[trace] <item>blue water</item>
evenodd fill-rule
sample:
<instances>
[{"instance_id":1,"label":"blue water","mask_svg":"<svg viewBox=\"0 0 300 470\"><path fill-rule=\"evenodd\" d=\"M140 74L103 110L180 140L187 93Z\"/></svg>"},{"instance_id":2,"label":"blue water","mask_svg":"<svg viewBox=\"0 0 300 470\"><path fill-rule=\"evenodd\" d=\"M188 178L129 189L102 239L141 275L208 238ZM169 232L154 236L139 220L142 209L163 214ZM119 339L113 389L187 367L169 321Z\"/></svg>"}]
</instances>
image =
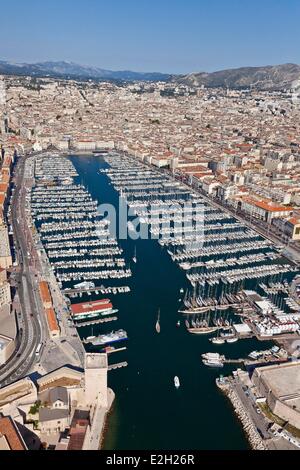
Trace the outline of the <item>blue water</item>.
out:
<instances>
[{"instance_id":1,"label":"blue water","mask_svg":"<svg viewBox=\"0 0 300 470\"><path fill-rule=\"evenodd\" d=\"M184 273L172 261L166 251L154 240L120 240L120 244L124 250L126 260L130 262L136 245L138 263L131 263L133 274L132 279L100 282L105 285L130 285L132 290L130 294L109 296L119 311L117 322L93 327L93 334L105 333L113 329L124 328L128 333L128 342L122 342L121 346L127 345L127 351L111 355L110 360L116 362L127 361L129 367L109 372L109 386L114 390L116 397L108 422L108 429L105 437L104 448L120 450L131 449L151 449L155 450L178 449L248 449L249 445L241 427L234 414L230 404L215 386L215 379L221 374L229 374L232 368L210 369L204 366L201 361L201 353L217 351L231 358L245 357L251 350L268 348L271 343L263 343L253 339L240 341L230 345L214 346L209 341L209 337L191 335L185 330L183 320L180 328L176 328L176 322L183 319L178 312L180 288L188 286ZM72 156L71 159L79 174L78 182L82 183L99 203L106 202L118 204L118 195L108 181L106 175L98 174L99 168L105 165L100 157ZM158 308L161 308L161 334L156 334L155 327ZM182 388L175 390L173 379L175 375L179 376ZM81 328L79 333L84 337L91 335L91 328Z\"/></svg>"}]
</instances>

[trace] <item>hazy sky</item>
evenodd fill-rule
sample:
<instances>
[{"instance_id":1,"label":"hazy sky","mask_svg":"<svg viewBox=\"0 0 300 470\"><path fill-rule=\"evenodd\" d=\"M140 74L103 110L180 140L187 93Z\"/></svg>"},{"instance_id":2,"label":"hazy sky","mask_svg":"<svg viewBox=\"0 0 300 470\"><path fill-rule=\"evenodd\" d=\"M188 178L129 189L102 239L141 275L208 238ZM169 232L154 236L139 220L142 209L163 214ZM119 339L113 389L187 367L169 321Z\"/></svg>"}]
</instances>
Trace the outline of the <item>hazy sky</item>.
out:
<instances>
[{"instance_id":1,"label":"hazy sky","mask_svg":"<svg viewBox=\"0 0 300 470\"><path fill-rule=\"evenodd\" d=\"M300 0L83 0L1 0L0 45L0 59L21 62L32 62L50 60L64 60L116 70L156 71L178 73L197 71L210 71L240 66L276 64L289 62L300 63Z\"/></svg>"}]
</instances>

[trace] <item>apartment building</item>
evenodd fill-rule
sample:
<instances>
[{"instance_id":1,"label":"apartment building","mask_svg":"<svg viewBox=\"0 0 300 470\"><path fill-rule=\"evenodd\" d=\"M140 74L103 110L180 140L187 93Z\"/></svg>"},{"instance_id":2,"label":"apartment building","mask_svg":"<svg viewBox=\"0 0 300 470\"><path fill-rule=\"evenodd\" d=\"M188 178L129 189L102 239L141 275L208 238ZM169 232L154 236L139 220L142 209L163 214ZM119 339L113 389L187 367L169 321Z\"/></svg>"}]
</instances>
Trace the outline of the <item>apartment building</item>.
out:
<instances>
[{"instance_id":1,"label":"apartment building","mask_svg":"<svg viewBox=\"0 0 300 470\"><path fill-rule=\"evenodd\" d=\"M300 218L293 216L294 217L282 218L274 219L272 220L272 224L275 228L289 239L295 241L300 241Z\"/></svg>"},{"instance_id":2,"label":"apartment building","mask_svg":"<svg viewBox=\"0 0 300 470\"><path fill-rule=\"evenodd\" d=\"M10 304L11 302L11 291L10 286L7 280L1 280L1 272L5 272L6 271L0 268L0 309L5 305Z\"/></svg>"},{"instance_id":3,"label":"apartment building","mask_svg":"<svg viewBox=\"0 0 300 470\"><path fill-rule=\"evenodd\" d=\"M11 252L9 239L8 230L7 226L0 223L0 268L7 269L11 267L13 263L12 262L12 256Z\"/></svg>"},{"instance_id":4,"label":"apartment building","mask_svg":"<svg viewBox=\"0 0 300 470\"><path fill-rule=\"evenodd\" d=\"M259 219L266 222L269 224L271 224L273 218L289 217L293 211L293 207L289 207L279 205L271 201L265 199L257 200L251 197L246 196L240 199L240 209L251 217Z\"/></svg>"}]
</instances>

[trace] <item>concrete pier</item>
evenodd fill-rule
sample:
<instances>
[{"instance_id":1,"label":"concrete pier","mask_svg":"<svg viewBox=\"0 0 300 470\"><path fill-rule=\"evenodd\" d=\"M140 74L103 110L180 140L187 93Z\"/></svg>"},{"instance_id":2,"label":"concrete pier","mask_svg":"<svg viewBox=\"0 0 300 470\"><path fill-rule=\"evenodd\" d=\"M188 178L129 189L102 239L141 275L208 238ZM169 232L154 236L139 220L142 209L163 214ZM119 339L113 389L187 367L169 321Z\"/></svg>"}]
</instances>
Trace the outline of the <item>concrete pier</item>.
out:
<instances>
[{"instance_id":1,"label":"concrete pier","mask_svg":"<svg viewBox=\"0 0 300 470\"><path fill-rule=\"evenodd\" d=\"M77 323L75 324L76 328L78 328L95 325L98 324L108 323L109 322L116 321L118 318L114 316L114 317L103 318L95 320L87 321L88 322Z\"/></svg>"},{"instance_id":2,"label":"concrete pier","mask_svg":"<svg viewBox=\"0 0 300 470\"><path fill-rule=\"evenodd\" d=\"M108 366L108 370L120 369L121 368L129 366L127 365L129 364L125 361L126 362L116 363L118 364L113 364Z\"/></svg>"}]
</instances>

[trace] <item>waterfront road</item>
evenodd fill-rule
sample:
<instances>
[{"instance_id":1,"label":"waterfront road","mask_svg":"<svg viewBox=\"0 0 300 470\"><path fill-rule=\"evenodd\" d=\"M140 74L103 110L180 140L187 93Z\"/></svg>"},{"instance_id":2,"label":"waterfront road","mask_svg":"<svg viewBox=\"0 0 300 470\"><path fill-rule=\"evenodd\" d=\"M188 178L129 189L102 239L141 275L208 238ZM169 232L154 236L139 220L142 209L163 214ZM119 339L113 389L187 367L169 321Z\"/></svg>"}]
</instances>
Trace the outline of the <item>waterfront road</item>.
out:
<instances>
[{"instance_id":1,"label":"waterfront road","mask_svg":"<svg viewBox=\"0 0 300 470\"><path fill-rule=\"evenodd\" d=\"M37 289L37 280L35 272L31 264L32 240L32 236L27 223L27 217L25 209L25 197L26 193L24 185L24 170L26 158L25 156L18 161L15 171L15 189L11 205L11 219L16 257L19 265L19 272L16 276L17 284L17 290L21 307L21 313L18 317L19 336L18 347L16 353L12 357L0 370L0 386L4 386L17 380L27 375L32 368L37 359L35 352L38 344L42 342L47 333L43 319L44 316L41 301Z\"/></svg>"},{"instance_id":2,"label":"waterfront road","mask_svg":"<svg viewBox=\"0 0 300 470\"><path fill-rule=\"evenodd\" d=\"M246 390L242 383L237 379L235 379L232 385L235 391L242 403L249 416L256 427L259 433L264 440L267 440L273 437L268 430L268 423L264 417L259 411L256 402L256 398L252 394L251 390L248 389Z\"/></svg>"},{"instance_id":3,"label":"waterfront road","mask_svg":"<svg viewBox=\"0 0 300 470\"><path fill-rule=\"evenodd\" d=\"M299 450L299 442L294 443L295 439L289 434L284 432L281 434L274 434L271 430L272 421L266 418L259 408L256 402L256 398L250 389L243 384L238 378L235 378L231 384L232 387L235 391L242 403L244 408L252 422L263 439L269 450Z\"/></svg>"}]
</instances>

